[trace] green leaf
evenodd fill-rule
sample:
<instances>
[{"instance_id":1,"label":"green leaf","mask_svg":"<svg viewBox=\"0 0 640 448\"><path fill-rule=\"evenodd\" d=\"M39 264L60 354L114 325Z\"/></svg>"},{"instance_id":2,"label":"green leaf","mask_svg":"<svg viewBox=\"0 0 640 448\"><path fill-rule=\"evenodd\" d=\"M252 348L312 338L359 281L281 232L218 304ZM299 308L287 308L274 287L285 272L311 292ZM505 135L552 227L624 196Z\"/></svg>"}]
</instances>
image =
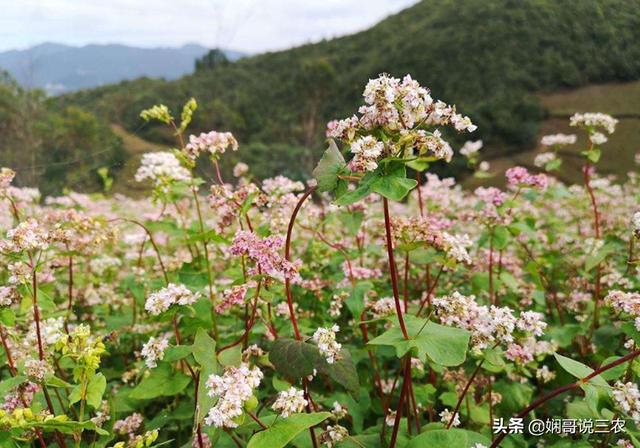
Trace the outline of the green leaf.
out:
<instances>
[{"instance_id":1,"label":"green leaf","mask_svg":"<svg viewBox=\"0 0 640 448\"><path fill-rule=\"evenodd\" d=\"M394 322L394 326L379 336L369 341L368 345L383 345L395 347L397 356L402 357L414 347L417 351L417 356L424 360L426 355L436 363L445 366L457 366L465 361L470 335L468 331L452 327L445 326L409 315L405 315L405 322L410 339L405 340L398 322Z\"/></svg>"},{"instance_id":2,"label":"green leaf","mask_svg":"<svg viewBox=\"0 0 640 448\"><path fill-rule=\"evenodd\" d=\"M629 362L625 362L602 373L600 376L607 381L617 380L623 376L628 367ZM616 361L621 357L616 356L612 356L604 360L601 365L604 366Z\"/></svg>"},{"instance_id":3,"label":"green leaf","mask_svg":"<svg viewBox=\"0 0 640 448\"><path fill-rule=\"evenodd\" d=\"M495 249L500 250L504 249L508 244L510 238L510 234L507 228L503 226L498 226L494 229L493 238L493 245Z\"/></svg>"},{"instance_id":4,"label":"green leaf","mask_svg":"<svg viewBox=\"0 0 640 448\"><path fill-rule=\"evenodd\" d=\"M389 175L383 175L372 182L371 187L372 191L376 192L389 199L395 201L400 201L417 185L417 181L413 179L409 179L403 176L398 176L394 173Z\"/></svg>"},{"instance_id":5,"label":"green leaf","mask_svg":"<svg viewBox=\"0 0 640 448\"><path fill-rule=\"evenodd\" d=\"M279 373L286 377L301 378L312 374L315 369L319 373L327 375L337 383L341 385L357 399L359 392L359 381L357 373L349 352L343 348L341 352L342 359L336 361L330 365L321 354L316 346L308 343L291 339L282 338L275 341L269 353L269 359Z\"/></svg>"},{"instance_id":6,"label":"green leaf","mask_svg":"<svg viewBox=\"0 0 640 448\"><path fill-rule=\"evenodd\" d=\"M318 189L321 192L334 190L337 186L338 182L338 175L342 169L346 168L346 163L342 155L334 141L330 139L329 146L325 151L322 157L318 163L312 174L317 181Z\"/></svg>"},{"instance_id":7,"label":"green leaf","mask_svg":"<svg viewBox=\"0 0 640 448\"><path fill-rule=\"evenodd\" d=\"M589 271L598 265L603 261L604 261L607 256L615 251L615 247L610 244L606 244L593 254L590 254L587 258L585 264L585 270Z\"/></svg>"},{"instance_id":8,"label":"green leaf","mask_svg":"<svg viewBox=\"0 0 640 448\"><path fill-rule=\"evenodd\" d=\"M185 358L191 354L193 350L193 346L178 345L180 346L172 346L168 348L165 352L163 360L166 362L174 362Z\"/></svg>"},{"instance_id":9,"label":"green leaf","mask_svg":"<svg viewBox=\"0 0 640 448\"><path fill-rule=\"evenodd\" d=\"M106 380L105 376L101 373L97 373L92 377L87 386L86 397L86 403L96 409L100 407L102 401L102 397L106 388Z\"/></svg>"},{"instance_id":10,"label":"green leaf","mask_svg":"<svg viewBox=\"0 0 640 448\"><path fill-rule=\"evenodd\" d=\"M447 430L441 429L427 431L410 440L406 448L438 447L459 448L473 448L477 443L488 447L492 444L490 440L481 434L465 430L452 428Z\"/></svg>"},{"instance_id":11,"label":"green leaf","mask_svg":"<svg viewBox=\"0 0 640 448\"><path fill-rule=\"evenodd\" d=\"M363 199L370 194L371 190L370 185L366 184L360 184L355 190L346 192L346 193L336 198L335 203L336 205L343 206L350 205Z\"/></svg>"},{"instance_id":12,"label":"green leaf","mask_svg":"<svg viewBox=\"0 0 640 448\"><path fill-rule=\"evenodd\" d=\"M354 318L359 322L361 315L364 310L364 302L365 294L369 291L373 289L373 284L368 281L362 281L357 283L352 289L351 293L345 302L349 310Z\"/></svg>"},{"instance_id":13,"label":"green leaf","mask_svg":"<svg viewBox=\"0 0 640 448\"><path fill-rule=\"evenodd\" d=\"M51 387L62 388L73 387L73 385L53 375L51 375L46 378L45 384Z\"/></svg>"},{"instance_id":14,"label":"green leaf","mask_svg":"<svg viewBox=\"0 0 640 448\"><path fill-rule=\"evenodd\" d=\"M209 409L214 405L217 399L209 396L204 385L209 376L216 373L219 368L216 356L216 343L203 328L197 330L192 348L194 357L196 361L201 367L197 399L198 403L196 411L196 420L201 423Z\"/></svg>"},{"instance_id":15,"label":"green leaf","mask_svg":"<svg viewBox=\"0 0 640 448\"><path fill-rule=\"evenodd\" d=\"M563 369L577 378L582 379L593 373L593 369L579 362L555 353L554 356ZM598 375L589 380L589 384L601 387L608 388L610 387L606 381L599 375ZM587 384L582 384L581 387L586 390L584 386Z\"/></svg>"},{"instance_id":16,"label":"green leaf","mask_svg":"<svg viewBox=\"0 0 640 448\"><path fill-rule=\"evenodd\" d=\"M1 382L0 383L0 396L4 396L7 392L23 383L27 378L26 376L18 375L19 376L12 377Z\"/></svg>"},{"instance_id":17,"label":"green leaf","mask_svg":"<svg viewBox=\"0 0 640 448\"><path fill-rule=\"evenodd\" d=\"M173 372L169 364L162 363L152 370L150 375L142 380L131 392L130 397L136 399L150 399L162 396L173 396L184 390L190 382L190 378L181 372Z\"/></svg>"},{"instance_id":18,"label":"green leaf","mask_svg":"<svg viewBox=\"0 0 640 448\"><path fill-rule=\"evenodd\" d=\"M236 345L236 346L226 349L218 355L218 360L221 365L226 366L238 366L242 361L242 349L241 345Z\"/></svg>"},{"instance_id":19,"label":"green leaf","mask_svg":"<svg viewBox=\"0 0 640 448\"><path fill-rule=\"evenodd\" d=\"M247 448L283 448L301 432L318 424L330 417L332 413L326 412L306 414L293 414L285 419L280 419L267 429L257 433L250 439Z\"/></svg>"},{"instance_id":20,"label":"green leaf","mask_svg":"<svg viewBox=\"0 0 640 448\"><path fill-rule=\"evenodd\" d=\"M12 327L15 325L16 319L15 313L12 309L7 307L4 307L0 309L0 323L8 327Z\"/></svg>"}]
</instances>

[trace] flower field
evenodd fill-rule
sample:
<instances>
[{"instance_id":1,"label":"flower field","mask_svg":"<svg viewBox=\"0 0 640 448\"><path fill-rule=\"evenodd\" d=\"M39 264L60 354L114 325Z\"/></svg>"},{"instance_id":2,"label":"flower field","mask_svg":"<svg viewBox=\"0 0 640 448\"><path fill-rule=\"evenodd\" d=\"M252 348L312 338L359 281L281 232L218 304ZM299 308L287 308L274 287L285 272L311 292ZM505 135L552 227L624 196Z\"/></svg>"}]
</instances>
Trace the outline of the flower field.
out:
<instances>
[{"instance_id":1,"label":"flower field","mask_svg":"<svg viewBox=\"0 0 640 448\"><path fill-rule=\"evenodd\" d=\"M159 104L141 112L142 119L163 123L175 134L175 150L145 154L134 178L150 186L148 198L71 193L42 199L36 189L14 187L11 166L0 171L0 337L0 447L311 447L640 447L640 346L640 280L635 248L640 238L640 181L633 166L626 180L598 175L598 160L607 156L607 137L614 132L618 120L602 113L577 113L569 119L577 134L588 135L590 145L582 149L584 183L565 186L553 176L562 169L562 147L576 143L576 135L545 135L533 170L514 165L495 186L466 191L455 180L430 174L431 165L463 156L478 178L490 178L492 169L482 158L482 141L473 141L474 121L431 94L408 75L402 80L383 75L366 83L361 106L352 116L327 123L328 148L306 184L280 176L257 182L245 163L222 175L219 163L228 151L242 151L242 146L229 131L190 135L189 123L198 110L193 98L178 112ZM454 133L468 134L470 140L455 152L445 137ZM203 165L214 181L196 177Z\"/></svg>"}]
</instances>

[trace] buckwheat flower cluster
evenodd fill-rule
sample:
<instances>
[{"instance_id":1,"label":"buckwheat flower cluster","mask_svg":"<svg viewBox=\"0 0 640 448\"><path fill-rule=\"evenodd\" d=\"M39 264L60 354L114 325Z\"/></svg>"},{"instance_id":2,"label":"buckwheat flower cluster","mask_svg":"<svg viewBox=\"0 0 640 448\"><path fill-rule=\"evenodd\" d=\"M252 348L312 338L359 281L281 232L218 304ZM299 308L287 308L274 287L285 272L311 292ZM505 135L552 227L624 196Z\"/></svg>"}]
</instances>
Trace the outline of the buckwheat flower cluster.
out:
<instances>
[{"instance_id":1,"label":"buckwheat flower cluster","mask_svg":"<svg viewBox=\"0 0 640 448\"><path fill-rule=\"evenodd\" d=\"M476 141L469 141L465 142L463 146L459 149L460 154L470 159L474 158L483 146L483 142L481 139Z\"/></svg>"},{"instance_id":2,"label":"buckwheat flower cluster","mask_svg":"<svg viewBox=\"0 0 640 448\"><path fill-rule=\"evenodd\" d=\"M14 178L16 173L12 170L8 168L4 167L3 166L0 170L0 193L7 189L10 185Z\"/></svg>"},{"instance_id":3,"label":"buckwheat flower cluster","mask_svg":"<svg viewBox=\"0 0 640 448\"><path fill-rule=\"evenodd\" d=\"M350 278L352 277L356 280L364 280L374 278L378 278L382 275L382 271L377 268L368 268L361 266L354 266L352 263L351 265L345 261L341 266L345 277Z\"/></svg>"},{"instance_id":4,"label":"buckwheat flower cluster","mask_svg":"<svg viewBox=\"0 0 640 448\"><path fill-rule=\"evenodd\" d=\"M233 176L237 178L239 178L245 176L249 171L249 167L246 163L240 162L238 162L235 166L234 164L233 172Z\"/></svg>"},{"instance_id":5,"label":"buckwheat flower cluster","mask_svg":"<svg viewBox=\"0 0 640 448\"><path fill-rule=\"evenodd\" d=\"M53 373L52 367L44 360L32 359L28 359L24 365L24 372L29 378L34 380L39 383L43 383L47 375Z\"/></svg>"},{"instance_id":6,"label":"buckwheat flower cluster","mask_svg":"<svg viewBox=\"0 0 640 448\"><path fill-rule=\"evenodd\" d=\"M509 186L522 188L523 187L530 187L544 189L548 186L548 179L546 175L541 173L539 174L532 174L524 167L517 166L508 169L505 174Z\"/></svg>"},{"instance_id":7,"label":"buckwheat flower cluster","mask_svg":"<svg viewBox=\"0 0 640 448\"><path fill-rule=\"evenodd\" d=\"M543 347L537 347L536 342L533 336L541 336L547 325L543 320L544 316L540 313L530 311L521 313L518 319L510 308L502 307L479 305L476 301L474 296L465 296L456 291L452 295L435 298L433 304L437 314L443 324L462 328L471 332L471 339L472 349L477 353L495 344L506 344L510 353L510 359L520 361L533 359L533 354L542 351ZM524 336L517 344L515 330L520 331Z\"/></svg>"},{"instance_id":8,"label":"buckwheat flower cluster","mask_svg":"<svg viewBox=\"0 0 640 448\"><path fill-rule=\"evenodd\" d=\"M166 287L150 295L145 302L145 309L151 314L156 316L169 309L171 305L190 305L195 303L199 298L201 294L192 292L182 284L177 285L170 282Z\"/></svg>"},{"instance_id":9,"label":"buckwheat flower cluster","mask_svg":"<svg viewBox=\"0 0 640 448\"><path fill-rule=\"evenodd\" d=\"M185 154L189 159L194 160L203 152L207 152L214 158L224 153L229 148L236 152L239 146L237 141L233 135L229 132L221 132L211 131L208 133L202 133L198 136L190 135L189 142L184 149Z\"/></svg>"},{"instance_id":10,"label":"buckwheat flower cluster","mask_svg":"<svg viewBox=\"0 0 640 448\"><path fill-rule=\"evenodd\" d=\"M234 428L238 426L234 419L242 415L244 402L250 399L253 395L253 389L258 387L264 374L256 367L251 368L248 363L241 363L239 367L227 367L223 375L211 375L206 382L209 397L219 397L216 405L210 409L205 419L205 424L225 428Z\"/></svg>"},{"instance_id":11,"label":"buckwheat flower cluster","mask_svg":"<svg viewBox=\"0 0 640 448\"><path fill-rule=\"evenodd\" d=\"M545 152L537 154L534 160L534 165L537 167L543 168L544 167L549 163L553 161L557 158L556 154L553 152Z\"/></svg>"},{"instance_id":12,"label":"buckwheat flower cluster","mask_svg":"<svg viewBox=\"0 0 640 448\"><path fill-rule=\"evenodd\" d=\"M389 156L411 157L416 150L420 156L428 156L449 161L453 153L449 144L443 140L439 130L428 132L420 127L429 126L452 126L459 132L465 131L472 132L477 128L468 117L458 114L455 107L440 101L434 101L429 91L408 75L401 80L382 73L378 78L369 80L363 92L364 104L358 110L359 114L342 120L335 120L327 123L327 137L340 139L348 143L354 156L349 166L353 171L363 172L376 170L379 159ZM395 134L398 138L382 141L373 136L370 132L380 127L387 133Z\"/></svg>"},{"instance_id":13,"label":"buckwheat flower cluster","mask_svg":"<svg viewBox=\"0 0 640 448\"><path fill-rule=\"evenodd\" d=\"M302 191L306 188L303 183L298 181L294 181L284 176L279 175L275 177L264 179L261 185L262 190L269 196L282 196L293 193Z\"/></svg>"},{"instance_id":14,"label":"buckwheat flower cluster","mask_svg":"<svg viewBox=\"0 0 640 448\"><path fill-rule=\"evenodd\" d=\"M30 381L26 381L13 389L4 396L4 400L0 407L0 409L10 412L18 408L22 408L24 406L30 406L33 400L34 396L40 389L39 385Z\"/></svg>"},{"instance_id":15,"label":"buckwheat flower cluster","mask_svg":"<svg viewBox=\"0 0 640 448\"><path fill-rule=\"evenodd\" d=\"M113 431L119 434L123 435L127 435L131 438L135 438L135 434L139 429L143 422L143 416L138 413L133 413L124 419L118 420L114 423L113 427Z\"/></svg>"},{"instance_id":16,"label":"buckwheat flower cluster","mask_svg":"<svg viewBox=\"0 0 640 448\"><path fill-rule=\"evenodd\" d=\"M633 419L636 425L640 424L640 392L637 385L631 382L624 383L620 381L617 381L612 392L613 398L617 405L622 411Z\"/></svg>"},{"instance_id":17,"label":"buckwheat flower cluster","mask_svg":"<svg viewBox=\"0 0 640 448\"><path fill-rule=\"evenodd\" d=\"M631 223L632 231L636 238L640 238L640 210L639 212L635 212L632 216Z\"/></svg>"},{"instance_id":18,"label":"buckwheat flower cluster","mask_svg":"<svg viewBox=\"0 0 640 448\"><path fill-rule=\"evenodd\" d=\"M272 406L272 409L280 414L284 418L286 418L292 414L303 412L308 403L308 402L304 397L304 391L298 389L294 387L292 387L287 390L280 392L276 400Z\"/></svg>"},{"instance_id":19,"label":"buckwheat flower cluster","mask_svg":"<svg viewBox=\"0 0 640 448\"><path fill-rule=\"evenodd\" d=\"M243 304L248 289L246 285L238 285L228 289L224 290L222 294L222 300L215 305L215 309L217 313L223 313L235 306Z\"/></svg>"},{"instance_id":20,"label":"buckwheat flower cluster","mask_svg":"<svg viewBox=\"0 0 640 448\"><path fill-rule=\"evenodd\" d=\"M375 318L381 318L390 316L396 314L395 302L393 298L389 297L384 297L374 302L370 303L370 307L373 314Z\"/></svg>"},{"instance_id":21,"label":"buckwheat flower cluster","mask_svg":"<svg viewBox=\"0 0 640 448\"><path fill-rule=\"evenodd\" d=\"M378 166L377 161L384 149L384 143L380 142L375 137L367 135L356 140L351 145L351 151L354 155L349 164L349 168L353 171L357 172L374 171Z\"/></svg>"},{"instance_id":22,"label":"buckwheat flower cluster","mask_svg":"<svg viewBox=\"0 0 640 448\"><path fill-rule=\"evenodd\" d=\"M165 350L169 347L168 338L162 337L157 338L155 337L151 337L148 342L143 345L141 352L141 356L145 359L145 363L148 368L153 368L157 367L157 361L163 360Z\"/></svg>"},{"instance_id":23,"label":"buckwheat flower cluster","mask_svg":"<svg viewBox=\"0 0 640 448\"><path fill-rule=\"evenodd\" d=\"M600 145L605 143L609 140L607 136L600 132L594 132L589 135L589 137L590 141L595 145Z\"/></svg>"},{"instance_id":24,"label":"buckwheat flower cluster","mask_svg":"<svg viewBox=\"0 0 640 448\"><path fill-rule=\"evenodd\" d=\"M320 434L319 440L322 444L327 446L328 448L332 448L347 438L349 435L348 429L340 425L328 425L323 433Z\"/></svg>"},{"instance_id":25,"label":"buckwheat flower cluster","mask_svg":"<svg viewBox=\"0 0 640 448\"><path fill-rule=\"evenodd\" d=\"M456 413L454 417L453 412L448 409L444 409L439 415L443 424L448 425L452 418L453 418L452 425L450 426L455 427L459 426L461 422L458 413Z\"/></svg>"},{"instance_id":26,"label":"buckwheat flower cluster","mask_svg":"<svg viewBox=\"0 0 640 448\"><path fill-rule=\"evenodd\" d=\"M271 236L264 238L258 237L254 232L246 231L238 231L235 236L229 249L229 254L237 256L245 255L256 264L256 268L250 271L251 275L256 274L259 272L281 280L288 279L295 283L301 280L297 270L297 265L284 259L278 252L280 248L284 245L284 240L278 236Z\"/></svg>"},{"instance_id":27,"label":"buckwheat flower cluster","mask_svg":"<svg viewBox=\"0 0 640 448\"><path fill-rule=\"evenodd\" d=\"M0 306L10 306L17 297L17 292L16 288L7 286L0 286Z\"/></svg>"},{"instance_id":28,"label":"buckwheat flower cluster","mask_svg":"<svg viewBox=\"0 0 640 448\"><path fill-rule=\"evenodd\" d=\"M191 179L191 175L188 169L182 166L174 154L167 152L149 152L142 155L141 164L135 175L135 181L142 182L149 179L156 186L164 185L168 183L182 181L186 182Z\"/></svg>"},{"instance_id":29,"label":"buckwheat flower cluster","mask_svg":"<svg viewBox=\"0 0 640 448\"><path fill-rule=\"evenodd\" d=\"M499 189L494 187L478 187L474 192L475 196L486 203L491 204L496 207L501 206L505 201L507 197L506 194Z\"/></svg>"},{"instance_id":30,"label":"buckwheat flower cluster","mask_svg":"<svg viewBox=\"0 0 640 448\"><path fill-rule=\"evenodd\" d=\"M469 247L473 244L467 234L459 235L458 236L450 234L447 232L443 232L440 236L438 245L445 251L450 258L462 263L471 264L472 262L471 258L466 248Z\"/></svg>"},{"instance_id":31,"label":"buckwheat flower cluster","mask_svg":"<svg viewBox=\"0 0 640 448\"><path fill-rule=\"evenodd\" d=\"M339 325L334 325L330 328L318 328L315 332L312 337L313 342L318 346L320 352L326 359L329 364L333 364L337 360L341 359L340 352L341 354L341 344L336 342L336 333L339 332Z\"/></svg>"},{"instance_id":32,"label":"buckwheat flower cluster","mask_svg":"<svg viewBox=\"0 0 640 448\"><path fill-rule=\"evenodd\" d=\"M557 147L575 144L577 140L576 134L571 134L567 135L567 134L558 133L558 134L547 135L543 136L540 143L544 146L553 146Z\"/></svg>"},{"instance_id":33,"label":"buckwheat flower cluster","mask_svg":"<svg viewBox=\"0 0 640 448\"><path fill-rule=\"evenodd\" d=\"M600 128L611 134L615 132L615 128L618 122L618 120L607 114L601 113L575 113L570 119L570 126L584 128L594 133L596 128Z\"/></svg>"},{"instance_id":34,"label":"buckwheat flower cluster","mask_svg":"<svg viewBox=\"0 0 640 448\"><path fill-rule=\"evenodd\" d=\"M51 242L51 235L36 219L30 218L22 222L15 227L7 232L5 240L0 241L0 252L17 252L39 250L46 250Z\"/></svg>"},{"instance_id":35,"label":"buckwheat flower cluster","mask_svg":"<svg viewBox=\"0 0 640 448\"><path fill-rule=\"evenodd\" d=\"M615 310L622 311L635 318L635 326L638 331L640 331L640 293L634 292L626 292L618 290L611 290L607 295L604 300L605 305L609 306Z\"/></svg>"}]
</instances>

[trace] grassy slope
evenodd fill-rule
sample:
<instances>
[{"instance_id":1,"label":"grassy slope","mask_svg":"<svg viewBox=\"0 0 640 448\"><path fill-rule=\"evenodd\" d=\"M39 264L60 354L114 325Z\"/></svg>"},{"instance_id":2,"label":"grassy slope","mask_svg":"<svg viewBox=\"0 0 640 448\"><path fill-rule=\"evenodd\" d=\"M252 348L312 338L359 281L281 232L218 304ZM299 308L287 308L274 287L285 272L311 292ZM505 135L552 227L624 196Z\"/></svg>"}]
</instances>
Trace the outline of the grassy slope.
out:
<instances>
[{"instance_id":1,"label":"grassy slope","mask_svg":"<svg viewBox=\"0 0 640 448\"><path fill-rule=\"evenodd\" d=\"M563 167L559 177L566 182L581 182L581 173L582 159L578 154L588 143L578 130L569 126L569 116L576 112L604 112L619 117L620 122L615 132L603 147L603 156L598 166L601 172L624 177L628 171L637 169L634 160L635 153L640 153L640 81L633 82L592 85L577 89L567 90L540 95L541 101L550 116L541 125L537 142L543 135L555 133L576 133L580 138L576 144L566 148L569 154L563 155ZM531 167L536 154L546 150L539 144L534 148L514 155L491 160L492 171L498 175L491 181L482 182L476 179L467 179L466 185L470 187L486 183L501 183L503 170L516 164Z\"/></svg>"}]
</instances>

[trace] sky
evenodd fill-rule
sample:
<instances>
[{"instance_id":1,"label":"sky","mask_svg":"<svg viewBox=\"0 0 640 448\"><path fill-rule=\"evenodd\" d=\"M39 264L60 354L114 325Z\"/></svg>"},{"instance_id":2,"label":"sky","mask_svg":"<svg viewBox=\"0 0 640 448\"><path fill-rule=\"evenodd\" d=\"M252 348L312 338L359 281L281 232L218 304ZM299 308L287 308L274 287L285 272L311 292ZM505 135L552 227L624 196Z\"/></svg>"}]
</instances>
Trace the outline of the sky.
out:
<instances>
[{"instance_id":1,"label":"sky","mask_svg":"<svg viewBox=\"0 0 640 448\"><path fill-rule=\"evenodd\" d=\"M25 48L44 42L54 42L73 45L83 45L91 43L118 43L143 47L178 46L188 43L197 43L211 48L216 47L254 53L281 49L351 33L367 28L387 16L415 3L415 0L111 0L0 0L2 12L0 19L0 51Z\"/></svg>"}]
</instances>

